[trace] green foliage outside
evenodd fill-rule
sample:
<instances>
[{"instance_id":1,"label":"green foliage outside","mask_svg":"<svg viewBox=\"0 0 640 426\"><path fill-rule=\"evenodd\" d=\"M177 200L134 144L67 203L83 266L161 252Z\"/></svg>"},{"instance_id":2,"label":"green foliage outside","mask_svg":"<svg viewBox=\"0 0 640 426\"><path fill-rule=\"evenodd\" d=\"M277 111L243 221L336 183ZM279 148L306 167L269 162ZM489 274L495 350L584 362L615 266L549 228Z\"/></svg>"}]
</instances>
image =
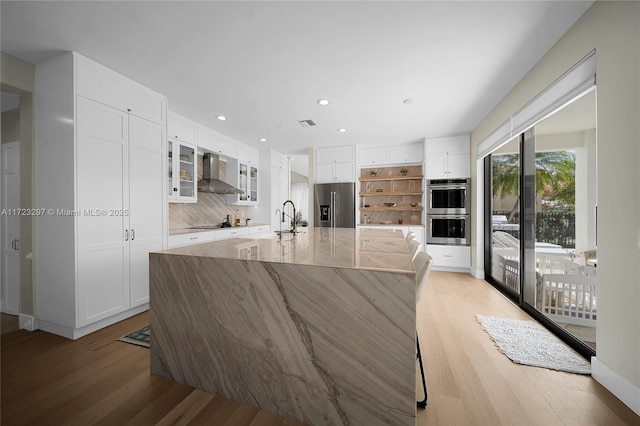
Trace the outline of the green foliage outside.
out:
<instances>
[{"instance_id":1,"label":"green foliage outside","mask_svg":"<svg viewBox=\"0 0 640 426\"><path fill-rule=\"evenodd\" d=\"M536 173L535 177L536 183L536 191L542 201L542 210L562 208L567 209L573 209L575 202L575 151L558 151L556 152L544 152L536 153L535 157ZM520 159L519 154L507 154L492 156L493 168L493 195L498 196L502 199L508 195L519 195L520 185L519 179Z\"/></svg>"},{"instance_id":2,"label":"green foliage outside","mask_svg":"<svg viewBox=\"0 0 640 426\"><path fill-rule=\"evenodd\" d=\"M544 152L536 153L535 159L536 171L536 191L542 203L541 210L536 212L536 241L543 241L560 245L566 248L575 248L575 151L559 151L557 152ZM493 169L493 195L503 199L508 195L519 196L511 211L494 211L494 214L503 214L509 216L509 223L519 223L518 210L520 187L520 154L492 155ZM520 238L517 231L511 232L516 238Z\"/></svg>"}]
</instances>

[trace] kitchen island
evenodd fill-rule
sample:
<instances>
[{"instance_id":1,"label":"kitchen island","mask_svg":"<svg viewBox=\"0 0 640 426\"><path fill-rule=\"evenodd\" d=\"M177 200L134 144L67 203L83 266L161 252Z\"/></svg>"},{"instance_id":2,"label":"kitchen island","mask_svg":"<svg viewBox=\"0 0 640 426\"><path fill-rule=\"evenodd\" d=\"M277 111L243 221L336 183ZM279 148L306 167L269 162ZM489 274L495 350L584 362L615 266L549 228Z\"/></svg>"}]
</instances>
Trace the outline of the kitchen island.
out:
<instances>
[{"instance_id":1,"label":"kitchen island","mask_svg":"<svg viewBox=\"0 0 640 426\"><path fill-rule=\"evenodd\" d=\"M403 234L389 230L332 228L307 228L306 232L269 239L240 238L178 248L150 254L151 373L313 425L357 424L368 425L415 425L415 306L415 273Z\"/></svg>"}]
</instances>

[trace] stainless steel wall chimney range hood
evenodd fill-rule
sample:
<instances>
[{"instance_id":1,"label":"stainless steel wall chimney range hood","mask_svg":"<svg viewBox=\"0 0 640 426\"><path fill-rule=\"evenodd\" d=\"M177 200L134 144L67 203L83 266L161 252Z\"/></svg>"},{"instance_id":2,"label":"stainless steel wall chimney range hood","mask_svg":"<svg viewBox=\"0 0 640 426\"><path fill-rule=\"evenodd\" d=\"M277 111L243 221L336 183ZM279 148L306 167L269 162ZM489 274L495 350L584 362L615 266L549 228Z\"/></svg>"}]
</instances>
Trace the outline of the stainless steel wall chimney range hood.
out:
<instances>
[{"instance_id":1,"label":"stainless steel wall chimney range hood","mask_svg":"<svg viewBox=\"0 0 640 426\"><path fill-rule=\"evenodd\" d=\"M198 192L206 192L218 194L242 194L244 191L234 187L219 179L220 172L219 171L219 156L215 154L205 153L203 156L203 179L198 181Z\"/></svg>"}]
</instances>

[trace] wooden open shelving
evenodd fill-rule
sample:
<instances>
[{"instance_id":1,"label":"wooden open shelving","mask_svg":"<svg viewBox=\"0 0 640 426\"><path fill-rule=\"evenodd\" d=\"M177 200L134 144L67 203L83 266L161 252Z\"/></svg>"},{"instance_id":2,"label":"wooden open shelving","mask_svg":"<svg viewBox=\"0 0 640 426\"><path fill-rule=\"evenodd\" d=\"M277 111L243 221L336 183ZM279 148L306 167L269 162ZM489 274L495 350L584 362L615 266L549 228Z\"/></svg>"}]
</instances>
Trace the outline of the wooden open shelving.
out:
<instances>
[{"instance_id":1,"label":"wooden open shelving","mask_svg":"<svg viewBox=\"0 0 640 426\"><path fill-rule=\"evenodd\" d=\"M402 223L417 225L421 225L423 194L423 177L421 166L362 168L360 174L360 194L361 200L359 209L361 213L361 223L367 223L398 222L402 219ZM388 207L383 203L396 203L396 206Z\"/></svg>"}]
</instances>

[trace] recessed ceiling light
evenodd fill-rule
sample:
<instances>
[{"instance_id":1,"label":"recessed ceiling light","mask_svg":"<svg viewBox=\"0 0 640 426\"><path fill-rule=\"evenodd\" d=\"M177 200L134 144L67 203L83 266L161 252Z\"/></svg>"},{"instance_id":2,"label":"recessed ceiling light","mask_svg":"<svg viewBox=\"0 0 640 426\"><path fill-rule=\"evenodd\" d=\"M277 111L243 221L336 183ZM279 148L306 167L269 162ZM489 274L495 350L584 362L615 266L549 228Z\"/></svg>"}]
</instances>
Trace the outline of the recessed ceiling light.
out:
<instances>
[{"instance_id":1,"label":"recessed ceiling light","mask_svg":"<svg viewBox=\"0 0 640 426\"><path fill-rule=\"evenodd\" d=\"M406 98L408 99L404 99L403 102L405 104L409 104L413 103L413 99L411 98Z\"/></svg>"},{"instance_id":2,"label":"recessed ceiling light","mask_svg":"<svg viewBox=\"0 0 640 426\"><path fill-rule=\"evenodd\" d=\"M223 121L227 120L226 116L222 115L218 115L216 118L219 120Z\"/></svg>"},{"instance_id":3,"label":"recessed ceiling light","mask_svg":"<svg viewBox=\"0 0 640 426\"><path fill-rule=\"evenodd\" d=\"M343 128L339 128L337 131L341 133L343 133L347 132L347 129Z\"/></svg>"},{"instance_id":4,"label":"recessed ceiling light","mask_svg":"<svg viewBox=\"0 0 640 426\"><path fill-rule=\"evenodd\" d=\"M324 106L328 105L330 103L329 100L325 99L319 99L316 101L318 105Z\"/></svg>"},{"instance_id":5,"label":"recessed ceiling light","mask_svg":"<svg viewBox=\"0 0 640 426\"><path fill-rule=\"evenodd\" d=\"M260 137L259 142L265 142L268 140L265 138L261 138Z\"/></svg>"}]
</instances>

